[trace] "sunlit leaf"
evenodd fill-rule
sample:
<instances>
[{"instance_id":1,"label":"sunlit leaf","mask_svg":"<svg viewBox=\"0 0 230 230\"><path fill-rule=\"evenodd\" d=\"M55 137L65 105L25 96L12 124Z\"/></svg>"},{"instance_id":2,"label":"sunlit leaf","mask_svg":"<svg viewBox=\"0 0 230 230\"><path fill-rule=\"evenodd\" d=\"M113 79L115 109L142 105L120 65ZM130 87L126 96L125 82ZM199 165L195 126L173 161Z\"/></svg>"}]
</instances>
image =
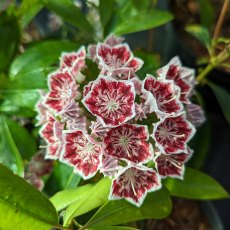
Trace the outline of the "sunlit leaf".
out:
<instances>
[{"instance_id":1,"label":"sunlit leaf","mask_svg":"<svg viewBox=\"0 0 230 230\"><path fill-rule=\"evenodd\" d=\"M110 187L111 182L109 178L103 178L94 186L90 190L87 194L87 195L82 197L82 199L80 199L69 206L66 210L64 217L64 226L69 226L73 218L81 215L105 203L108 199L108 198Z\"/></svg>"},{"instance_id":2,"label":"sunlit leaf","mask_svg":"<svg viewBox=\"0 0 230 230\"><path fill-rule=\"evenodd\" d=\"M92 188L94 186L91 184L85 184L87 185L80 186L74 189L70 189L61 191L57 193L52 197L51 196L50 200L53 204L55 207L57 211L59 211L65 208L74 202L76 202L81 201L84 197L88 196L88 194Z\"/></svg>"},{"instance_id":3,"label":"sunlit leaf","mask_svg":"<svg viewBox=\"0 0 230 230\"><path fill-rule=\"evenodd\" d=\"M49 200L45 197L37 190L21 178L15 175L9 170L0 164L0 223L1 229L14 230L26 230L24 229L33 230L47 230L53 227L58 225L58 221L57 214L53 206Z\"/></svg>"}]
</instances>

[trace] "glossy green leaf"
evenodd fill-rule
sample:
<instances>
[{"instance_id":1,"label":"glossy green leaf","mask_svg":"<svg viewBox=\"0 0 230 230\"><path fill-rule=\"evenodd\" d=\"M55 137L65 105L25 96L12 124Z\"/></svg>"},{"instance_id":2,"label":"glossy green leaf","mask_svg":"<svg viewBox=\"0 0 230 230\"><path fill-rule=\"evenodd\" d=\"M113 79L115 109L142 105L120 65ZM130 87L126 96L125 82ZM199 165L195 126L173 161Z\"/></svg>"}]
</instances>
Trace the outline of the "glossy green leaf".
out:
<instances>
[{"instance_id":1,"label":"glossy green leaf","mask_svg":"<svg viewBox=\"0 0 230 230\"><path fill-rule=\"evenodd\" d=\"M21 178L15 175L9 170L0 164L0 229L15 230L26 230L24 229L33 230L48 230L53 227L58 225L58 221L57 214L51 202L45 197L37 190Z\"/></svg>"},{"instance_id":2,"label":"glossy green leaf","mask_svg":"<svg viewBox=\"0 0 230 230\"><path fill-rule=\"evenodd\" d=\"M81 179L81 177L73 172L73 167L72 167L61 162L57 161L56 163L55 161L55 166L53 171L46 183L45 190L49 195L53 195L59 191L67 189L76 188L79 183Z\"/></svg>"},{"instance_id":3,"label":"glossy green leaf","mask_svg":"<svg viewBox=\"0 0 230 230\"><path fill-rule=\"evenodd\" d=\"M20 6L18 14L20 18L20 21L22 28L25 28L29 23L38 13L43 7L42 3L41 5L41 0L23 0Z\"/></svg>"},{"instance_id":4,"label":"glossy green leaf","mask_svg":"<svg viewBox=\"0 0 230 230\"><path fill-rule=\"evenodd\" d=\"M145 78L147 73L153 75L155 75L155 71L159 68L160 68L160 58L156 54L148 53L144 51L140 50L135 50L134 53L135 57L137 57L143 60L144 62L143 66L142 67L137 73L138 76L142 79L144 79Z\"/></svg>"},{"instance_id":5,"label":"glossy green leaf","mask_svg":"<svg viewBox=\"0 0 230 230\"><path fill-rule=\"evenodd\" d=\"M28 131L27 129L20 125L16 122L12 120L8 119L7 120L7 124L8 126L13 139L20 153L24 160L25 159L30 160L31 158L37 150L36 142L35 140Z\"/></svg>"},{"instance_id":6,"label":"glossy green leaf","mask_svg":"<svg viewBox=\"0 0 230 230\"><path fill-rule=\"evenodd\" d=\"M161 190L148 194L144 202L141 207L137 207L131 204L124 200L109 201L99 209L96 213L88 222L85 226L86 228L91 227L95 227L111 225L116 225L126 223L135 220L147 219L148 218L161 219L166 217L169 215L172 206L170 197L167 189L163 188Z\"/></svg>"},{"instance_id":7,"label":"glossy green leaf","mask_svg":"<svg viewBox=\"0 0 230 230\"><path fill-rule=\"evenodd\" d=\"M170 192L171 195L184 198L195 199L199 199L203 200L229 198L229 195L221 185L214 179L208 175L200 171L190 168L186 167L185 175L184 180L176 179L172 178L168 178L164 181L164 185L167 187Z\"/></svg>"},{"instance_id":8,"label":"glossy green leaf","mask_svg":"<svg viewBox=\"0 0 230 230\"><path fill-rule=\"evenodd\" d=\"M11 79L13 80L18 77L20 77L26 75L24 74L29 75L29 73L33 74L37 71L41 74L42 70L47 68L59 62L59 57L62 52L69 51L73 51L78 49L79 45L76 44L71 42L59 41L44 41L39 43L38 43L29 48L22 54L15 59L12 64L10 69L10 73L9 74Z\"/></svg>"},{"instance_id":9,"label":"glossy green leaf","mask_svg":"<svg viewBox=\"0 0 230 230\"><path fill-rule=\"evenodd\" d=\"M2 71L6 70L18 47L20 39L20 31L17 19L16 17L7 15L7 12L3 12L0 16L0 71Z\"/></svg>"},{"instance_id":10,"label":"glossy green leaf","mask_svg":"<svg viewBox=\"0 0 230 230\"><path fill-rule=\"evenodd\" d=\"M108 199L109 192L110 190L110 186L111 182L109 178L103 178L94 186L90 190L87 196L83 196L82 199L79 200L70 205L66 210L64 217L64 226L66 226L70 225L73 218L81 215L105 203Z\"/></svg>"},{"instance_id":11,"label":"glossy green leaf","mask_svg":"<svg viewBox=\"0 0 230 230\"><path fill-rule=\"evenodd\" d=\"M87 185L80 186L74 189L70 189L61 191L57 193L52 197L51 196L50 200L53 204L58 212L59 211L60 211L68 206L74 202L78 202L85 198L91 190L93 186L92 184L85 184Z\"/></svg>"},{"instance_id":12,"label":"glossy green leaf","mask_svg":"<svg viewBox=\"0 0 230 230\"><path fill-rule=\"evenodd\" d=\"M210 49L211 41L210 35L208 29L199 25L197 25L193 24L195 25L190 25L186 27L186 31L198 39L208 50Z\"/></svg>"},{"instance_id":13,"label":"glossy green leaf","mask_svg":"<svg viewBox=\"0 0 230 230\"><path fill-rule=\"evenodd\" d=\"M138 230L135 228L128 227L118 226L103 226L103 230ZM88 230L102 230L101 225L100 227L96 227L88 228Z\"/></svg>"},{"instance_id":14,"label":"glossy green leaf","mask_svg":"<svg viewBox=\"0 0 230 230\"><path fill-rule=\"evenodd\" d=\"M11 101L18 106L28 108L32 110L39 97L38 89L47 89L47 76L50 72L54 71L57 67L53 67L54 64L58 63L61 52L68 51L72 51L76 50L79 46L75 43L60 41L46 41L37 44L28 49L21 55L16 58L12 64L9 73L11 81L8 88L4 93L5 98Z\"/></svg>"},{"instance_id":15,"label":"glossy green leaf","mask_svg":"<svg viewBox=\"0 0 230 230\"><path fill-rule=\"evenodd\" d=\"M114 32L118 35L126 34L145 30L154 28L162 25L172 20L173 18L172 14L168 12L157 10L151 10L147 11L133 11L133 14L130 15L130 17L126 17L122 16L121 20L115 27Z\"/></svg>"},{"instance_id":16,"label":"glossy green leaf","mask_svg":"<svg viewBox=\"0 0 230 230\"><path fill-rule=\"evenodd\" d=\"M209 81L208 84L211 88L217 99L224 115L229 124L230 124L230 92L221 87L217 85L212 82Z\"/></svg>"},{"instance_id":17,"label":"glossy green leaf","mask_svg":"<svg viewBox=\"0 0 230 230\"><path fill-rule=\"evenodd\" d=\"M114 10L114 6L115 2L114 0L100 0L99 9L98 9L99 11L101 24L104 31L105 26L106 27L110 20Z\"/></svg>"},{"instance_id":18,"label":"glossy green leaf","mask_svg":"<svg viewBox=\"0 0 230 230\"><path fill-rule=\"evenodd\" d=\"M7 123L7 119L5 116L1 115L0 116L0 163L2 163L5 165L17 174L22 175L23 175L24 171L23 162L19 152L13 138Z\"/></svg>"},{"instance_id":19,"label":"glossy green leaf","mask_svg":"<svg viewBox=\"0 0 230 230\"><path fill-rule=\"evenodd\" d=\"M42 0L42 1L47 8L55 13L61 17L67 22L79 28L83 31L88 31L86 32L91 33L93 32L93 28L92 27L86 19L85 15L82 12L82 11L75 6L72 0Z\"/></svg>"}]
</instances>

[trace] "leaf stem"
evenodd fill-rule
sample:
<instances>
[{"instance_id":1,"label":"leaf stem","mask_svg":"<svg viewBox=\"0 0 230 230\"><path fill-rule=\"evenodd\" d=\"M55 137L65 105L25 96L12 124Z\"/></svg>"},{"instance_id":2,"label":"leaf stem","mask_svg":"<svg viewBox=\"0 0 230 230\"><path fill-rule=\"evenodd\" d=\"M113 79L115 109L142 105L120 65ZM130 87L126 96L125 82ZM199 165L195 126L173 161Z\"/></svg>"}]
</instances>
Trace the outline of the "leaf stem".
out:
<instances>
[{"instance_id":1,"label":"leaf stem","mask_svg":"<svg viewBox=\"0 0 230 230\"><path fill-rule=\"evenodd\" d=\"M213 39L217 39L218 38L221 31L224 20L225 17L227 12L230 1L230 0L225 0L223 6L219 17L217 22L213 36Z\"/></svg>"},{"instance_id":2,"label":"leaf stem","mask_svg":"<svg viewBox=\"0 0 230 230\"><path fill-rule=\"evenodd\" d=\"M215 69L215 65L212 64L214 63L209 63L203 71L198 75L196 79L199 83L203 81L203 80L208 74L209 73L213 70L214 67Z\"/></svg>"}]
</instances>

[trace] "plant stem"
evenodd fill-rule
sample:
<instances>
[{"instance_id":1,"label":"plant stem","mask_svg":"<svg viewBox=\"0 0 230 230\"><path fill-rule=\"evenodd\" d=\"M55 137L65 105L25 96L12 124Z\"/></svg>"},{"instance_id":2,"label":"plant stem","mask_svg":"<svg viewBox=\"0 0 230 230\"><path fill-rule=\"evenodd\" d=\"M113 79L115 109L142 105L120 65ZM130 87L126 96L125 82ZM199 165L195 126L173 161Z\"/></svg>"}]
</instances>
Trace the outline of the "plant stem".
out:
<instances>
[{"instance_id":1,"label":"plant stem","mask_svg":"<svg viewBox=\"0 0 230 230\"><path fill-rule=\"evenodd\" d=\"M225 16L227 12L230 1L230 0L225 0L223 6L219 17L217 22L213 36L213 39L217 39L218 38L221 31Z\"/></svg>"},{"instance_id":2,"label":"plant stem","mask_svg":"<svg viewBox=\"0 0 230 230\"><path fill-rule=\"evenodd\" d=\"M203 81L203 80L206 76L206 74L207 76L209 72L215 68L215 65L213 63L209 63L203 71L198 75L196 79L199 83Z\"/></svg>"}]
</instances>

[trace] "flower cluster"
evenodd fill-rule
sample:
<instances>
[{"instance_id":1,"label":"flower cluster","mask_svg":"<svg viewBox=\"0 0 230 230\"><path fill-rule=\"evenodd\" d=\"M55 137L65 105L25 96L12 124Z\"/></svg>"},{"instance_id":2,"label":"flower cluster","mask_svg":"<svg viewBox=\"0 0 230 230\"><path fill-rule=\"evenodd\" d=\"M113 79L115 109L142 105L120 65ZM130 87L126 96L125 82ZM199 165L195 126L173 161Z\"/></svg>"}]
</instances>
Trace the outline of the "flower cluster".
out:
<instances>
[{"instance_id":1,"label":"flower cluster","mask_svg":"<svg viewBox=\"0 0 230 230\"><path fill-rule=\"evenodd\" d=\"M190 103L190 99L195 85L194 70L182 66L178 57L173 58L167 65L157 71L156 76L147 74L145 79L141 80L137 75L137 71L142 67L144 61L134 56L128 45L122 39L111 35L102 43L95 45L89 45L87 53L83 46L77 52L63 53L61 57L59 69L48 76L49 92L41 92L41 98L37 105L39 125L42 125L40 132L41 137L45 140L47 148L46 159L58 159L73 167L75 172L79 174L85 179L92 178L99 170L103 175L111 178L112 182L109 199L119 199L123 198L140 207L148 192L154 191L161 188L161 178L172 177L183 178L185 162L190 158L192 151L187 144L195 132L194 125L189 121L190 117L199 119L199 114L191 116L186 109ZM95 74L95 78L88 80L84 73L87 73L86 59L97 64L99 75Z\"/></svg>"}]
</instances>

